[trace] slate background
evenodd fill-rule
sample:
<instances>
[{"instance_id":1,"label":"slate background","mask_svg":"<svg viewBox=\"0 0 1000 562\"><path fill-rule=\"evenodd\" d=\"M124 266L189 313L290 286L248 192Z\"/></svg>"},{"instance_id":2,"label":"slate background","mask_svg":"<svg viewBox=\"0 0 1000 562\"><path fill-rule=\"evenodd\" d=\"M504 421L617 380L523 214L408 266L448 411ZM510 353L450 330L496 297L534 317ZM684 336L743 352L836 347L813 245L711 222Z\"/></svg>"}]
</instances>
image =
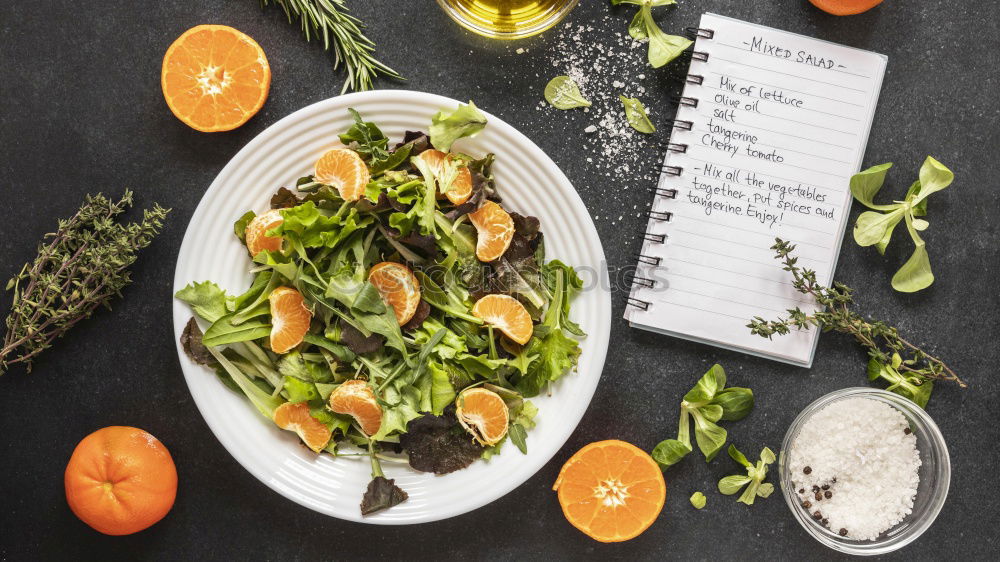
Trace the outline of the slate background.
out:
<instances>
[{"instance_id":1,"label":"slate background","mask_svg":"<svg viewBox=\"0 0 1000 562\"><path fill-rule=\"evenodd\" d=\"M714 361L726 366L733 384L752 386L759 401L752 417L729 426L732 440L747 452L777 446L795 413L822 393L865 384L863 352L836 333L822 337L813 369L807 370L629 329L621 319L623 296L616 295L610 348L603 379L588 412L568 443L539 473L509 495L477 511L445 521L409 527L378 527L344 522L311 512L274 493L239 466L209 433L182 380L169 323L172 273L184 229L203 192L230 157L267 126L298 108L339 93L341 76L330 69L331 59L272 8L262 11L255 0L84 2L0 2L0 208L0 277L6 278L33 256L36 241L77 208L85 192L136 189L140 205L158 201L175 209L164 232L133 268L136 281L111 312L99 312L41 358L30 375L17 368L0 381L0 559L115 558L161 559L472 558L834 559L796 524L779 494L749 509L713 492L716 480L734 468L724 457L706 467L695 455L668 473L667 507L649 531L628 543L606 546L587 539L565 522L550 486L566 457L593 439L622 438L648 449L675 432L677 403L694 380ZM998 4L993 2L892 0L864 15L847 18L828 17L801 0L687 1L660 16L669 31L696 24L701 11L710 11L884 53L890 61L864 164L895 161L893 192L902 192L928 153L956 172L952 188L932 198L927 238L937 278L933 287L914 296L894 293L887 280L908 255L910 242L900 237L885 258L846 240L835 277L859 290L859 306L895 324L912 339L944 357L971 384L968 390L941 384L928 407L948 440L954 469L949 499L935 525L917 542L888 559L983 558L996 548L998 351L997 242L998 178ZM550 74L546 57L554 31L513 45L485 40L459 29L429 0L394 2L348 2L370 28L381 57L409 78L406 83L379 82L378 87L421 90L476 102L511 123L540 145L565 170L594 215L611 267L629 266L643 222L633 214L615 225L607 219L618 209L649 205L644 188L622 193L624 185L651 186L628 174L606 179L578 156L586 120L533 109ZM75 444L89 432L114 423L145 427L167 444L177 463L181 483L176 505L162 522L136 536L102 537L76 519L65 504L61 474ZM158 86L162 52L183 30L200 23L226 23L248 33L264 47L275 73L269 99L260 114L234 133L201 134L179 123L166 108ZM584 0L567 21L612 33L623 32L633 11L596 0ZM648 100L660 99L672 89L660 77L670 71L647 69ZM707 491L709 507L695 512L686 500L695 489ZM663 101L649 102L657 124L672 113ZM660 157L648 149L649 167Z\"/></svg>"}]
</instances>

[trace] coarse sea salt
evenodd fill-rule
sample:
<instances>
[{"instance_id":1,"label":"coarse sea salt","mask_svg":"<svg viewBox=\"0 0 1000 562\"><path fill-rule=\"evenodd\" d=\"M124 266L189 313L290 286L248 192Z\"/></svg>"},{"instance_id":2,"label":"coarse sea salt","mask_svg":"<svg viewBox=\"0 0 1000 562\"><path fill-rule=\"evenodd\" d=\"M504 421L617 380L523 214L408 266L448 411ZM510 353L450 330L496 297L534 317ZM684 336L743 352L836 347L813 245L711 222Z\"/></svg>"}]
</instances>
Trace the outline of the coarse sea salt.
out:
<instances>
[{"instance_id":1,"label":"coarse sea salt","mask_svg":"<svg viewBox=\"0 0 1000 562\"><path fill-rule=\"evenodd\" d=\"M801 504L812 518L828 527L831 531L855 540L873 540L900 522L911 513L919 482L920 457L915 435L910 432L907 420L898 410L883 402L864 398L848 398L831 403L815 413L805 421L789 450L790 479Z\"/></svg>"}]
</instances>

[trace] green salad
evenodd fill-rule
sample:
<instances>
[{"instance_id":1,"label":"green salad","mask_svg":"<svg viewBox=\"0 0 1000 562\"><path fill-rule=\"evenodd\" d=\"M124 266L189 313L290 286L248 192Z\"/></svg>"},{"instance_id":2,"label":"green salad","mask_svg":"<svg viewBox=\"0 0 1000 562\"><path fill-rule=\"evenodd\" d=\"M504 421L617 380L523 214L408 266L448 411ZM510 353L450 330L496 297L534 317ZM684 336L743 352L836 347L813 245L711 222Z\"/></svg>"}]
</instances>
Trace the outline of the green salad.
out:
<instances>
[{"instance_id":1,"label":"green salad","mask_svg":"<svg viewBox=\"0 0 1000 562\"><path fill-rule=\"evenodd\" d=\"M361 501L363 515L404 502L407 494L383 475L380 461L406 462L418 471L446 474L497 454L507 440L525 454L537 410L529 399L551 389L549 385L575 368L584 331L569 318L571 302L583 285L573 268L557 260L546 261L540 221L505 209L492 175L493 153L477 157L450 150L456 139L475 135L486 126L485 116L471 103L434 115L427 132L407 132L402 141L393 145L380 129L351 109L354 124L339 137L344 146L331 149L316 163L315 174L298 179L294 189L280 188L271 199L272 209L259 215L250 210L236 221L233 233L246 245L253 282L244 294L230 295L211 281L192 283L176 293L195 313L181 337L183 348L193 360L211 368L225 385L244 395L259 412L280 427L296 433L312 451L337 457L366 455L371 458L372 480Z\"/></svg>"}]
</instances>

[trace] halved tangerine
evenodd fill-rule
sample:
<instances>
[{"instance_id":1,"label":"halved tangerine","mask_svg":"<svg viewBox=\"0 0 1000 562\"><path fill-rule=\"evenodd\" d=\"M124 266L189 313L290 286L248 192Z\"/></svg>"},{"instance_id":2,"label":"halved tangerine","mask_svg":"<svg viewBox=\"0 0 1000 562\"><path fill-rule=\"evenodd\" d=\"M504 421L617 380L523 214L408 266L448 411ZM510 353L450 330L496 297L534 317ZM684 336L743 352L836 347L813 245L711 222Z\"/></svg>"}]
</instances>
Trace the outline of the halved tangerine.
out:
<instances>
[{"instance_id":1,"label":"halved tangerine","mask_svg":"<svg viewBox=\"0 0 1000 562\"><path fill-rule=\"evenodd\" d=\"M331 429L311 415L309 407L306 403L296 403L286 402L276 408L273 419L276 425L282 429L295 432L310 449L318 453L328 444L332 435Z\"/></svg>"},{"instance_id":2,"label":"halved tangerine","mask_svg":"<svg viewBox=\"0 0 1000 562\"><path fill-rule=\"evenodd\" d=\"M882 2L884 0L810 0L810 2L818 8L828 13L840 16L858 14L869 10Z\"/></svg>"},{"instance_id":3,"label":"halved tangerine","mask_svg":"<svg viewBox=\"0 0 1000 562\"><path fill-rule=\"evenodd\" d=\"M161 88L168 106L175 116L190 127L203 132L229 131L242 125L260 110L268 96L271 74L268 62L262 49L253 39L232 27L221 25L198 25L186 31L170 45L164 56L161 72Z\"/></svg>"},{"instance_id":4,"label":"halved tangerine","mask_svg":"<svg viewBox=\"0 0 1000 562\"><path fill-rule=\"evenodd\" d=\"M281 236L269 236L265 233L275 228L283 223L283 217L280 209L273 209L256 216L247 225L245 231L245 240L247 248L251 256L255 256L260 252L264 250L277 251L281 250L282 240Z\"/></svg>"},{"instance_id":5,"label":"halved tangerine","mask_svg":"<svg viewBox=\"0 0 1000 562\"><path fill-rule=\"evenodd\" d=\"M370 180L370 173L365 163L356 151L346 148L335 148L328 151L315 163L314 181L335 187L344 201L356 201L364 195L366 187Z\"/></svg>"},{"instance_id":6,"label":"halved tangerine","mask_svg":"<svg viewBox=\"0 0 1000 562\"><path fill-rule=\"evenodd\" d=\"M479 261L490 262L499 258L505 253L511 242L514 232L514 225L511 216L497 203L487 200L476 210L469 214L470 220L477 230L477 241L476 254Z\"/></svg>"},{"instance_id":7,"label":"halved tangerine","mask_svg":"<svg viewBox=\"0 0 1000 562\"><path fill-rule=\"evenodd\" d=\"M576 453L564 464L554 485L564 515L571 524L595 540L602 542L620 542L636 537L648 528L656 519L665 503L666 487L661 469L646 452L628 443L617 440L607 440L589 444Z\"/></svg>"},{"instance_id":8,"label":"halved tangerine","mask_svg":"<svg viewBox=\"0 0 1000 562\"><path fill-rule=\"evenodd\" d=\"M485 446L491 446L501 441L507 433L509 421L509 414L507 405L497 393L481 387L474 387L461 392L456 400L456 416L460 424L481 444Z\"/></svg>"},{"instance_id":9,"label":"halved tangerine","mask_svg":"<svg viewBox=\"0 0 1000 562\"><path fill-rule=\"evenodd\" d=\"M419 282L409 268L402 264L391 262L382 262L375 265L370 269L368 279L379 292L388 305L392 307L399 325L404 325L412 318L418 307L421 295Z\"/></svg>"},{"instance_id":10,"label":"halved tangerine","mask_svg":"<svg viewBox=\"0 0 1000 562\"><path fill-rule=\"evenodd\" d=\"M467 166L463 164L458 166L457 173L452 182L449 190L444 193L444 196L455 205L459 205L467 201L471 195L473 185L471 172ZM438 150L430 149L420 153L417 157L425 161L432 169L439 178L445 169L445 162L449 159L457 159L454 155L448 154Z\"/></svg>"},{"instance_id":11,"label":"halved tangerine","mask_svg":"<svg viewBox=\"0 0 1000 562\"><path fill-rule=\"evenodd\" d=\"M369 436L377 434L381 426L382 416L382 409L378 403L374 392L366 381L356 379L344 382L332 392L329 398L330 409L336 413L351 415L358 423L365 434Z\"/></svg>"},{"instance_id":12,"label":"halved tangerine","mask_svg":"<svg viewBox=\"0 0 1000 562\"><path fill-rule=\"evenodd\" d=\"M273 352L281 354L287 352L301 343L310 326L312 315L311 311L306 307L302 293L291 287L283 286L276 289L268 296L272 321L270 337L270 345Z\"/></svg>"},{"instance_id":13,"label":"halved tangerine","mask_svg":"<svg viewBox=\"0 0 1000 562\"><path fill-rule=\"evenodd\" d=\"M473 306L472 312L474 316L481 319L488 324L493 325L514 342L523 345L529 341L533 332L533 324L530 315L523 305L513 297L501 294L490 294L479 299Z\"/></svg>"}]
</instances>

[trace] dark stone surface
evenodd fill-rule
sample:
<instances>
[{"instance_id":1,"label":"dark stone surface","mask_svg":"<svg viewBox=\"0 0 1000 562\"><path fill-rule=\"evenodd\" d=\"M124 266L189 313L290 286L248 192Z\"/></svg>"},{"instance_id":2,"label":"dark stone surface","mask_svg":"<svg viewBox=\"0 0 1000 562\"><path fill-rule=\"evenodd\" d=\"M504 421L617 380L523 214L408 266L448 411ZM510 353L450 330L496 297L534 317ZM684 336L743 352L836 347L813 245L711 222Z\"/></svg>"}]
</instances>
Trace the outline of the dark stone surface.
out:
<instances>
[{"instance_id":1,"label":"dark stone surface","mask_svg":"<svg viewBox=\"0 0 1000 562\"><path fill-rule=\"evenodd\" d=\"M747 452L778 445L790 421L805 404L834 389L865 384L863 352L836 333L823 336L811 371L629 329L621 319L623 299L616 295L611 345L603 380L584 419L567 444L539 473L506 497L467 515L432 524L393 528L347 523L314 513L275 494L238 465L208 431L182 380L170 326L171 279L183 231L202 193L230 157L264 128L298 108L338 93L341 79L317 45L305 43L277 9L260 10L256 0L78 2L50 1L0 3L0 178L3 218L0 222L0 276L7 277L34 255L35 242L78 206L85 192L136 189L140 205L158 201L174 209L168 228L135 266L136 282L110 312L100 311L40 359L31 375L18 369L0 378L0 559L42 558L273 559L437 557L510 559L549 558L805 559L837 557L804 534L778 494L749 508L714 492L715 481L735 468L725 456L706 466L694 455L668 472L668 498L663 514L648 532L627 544L605 545L590 541L565 522L551 488L559 467L571 453L592 440L620 437L647 449L674 433L679 398L713 361L725 365L734 384L753 386L759 402L750 418L730 425L732 440ZM955 170L952 188L932 198L927 238L938 281L917 296L893 293L887 280L909 252L908 241L899 237L886 257L845 241L836 277L855 288L864 310L898 325L913 340L945 358L971 384L967 391L941 384L928 406L950 445L953 467L950 498L936 523L921 539L891 559L979 559L996 550L998 352L997 241L998 53L1000 10L995 2L889 0L868 14L849 18L827 17L802 0L688 1L660 16L669 31L696 24L701 11L711 11L885 53L890 61L865 163L896 162L891 188L900 194L928 153ZM348 2L370 26L381 56L409 79L404 83L379 82L380 87L421 90L474 101L524 131L566 171L594 215L612 268L630 265L651 180L636 172L605 176L582 157L588 115L535 110L546 80L561 71L550 62L558 30L515 44L491 42L462 31L429 1ZM177 503L165 520L138 535L119 538L101 536L77 520L65 503L61 473L76 442L96 428L114 424L139 425L162 439L176 459L181 481ZM260 41L275 71L270 97L260 114L236 132L207 135L190 130L169 114L159 90L159 70L163 50L185 29L199 23L228 23ZM624 32L633 9L585 0L568 21L590 25L597 37ZM645 69L646 100L658 125L672 112L664 101L667 70ZM686 499L695 489L707 492L708 508L695 512ZM648 169L660 158L647 142L638 160ZM620 56L642 57L640 49Z\"/></svg>"}]
</instances>

